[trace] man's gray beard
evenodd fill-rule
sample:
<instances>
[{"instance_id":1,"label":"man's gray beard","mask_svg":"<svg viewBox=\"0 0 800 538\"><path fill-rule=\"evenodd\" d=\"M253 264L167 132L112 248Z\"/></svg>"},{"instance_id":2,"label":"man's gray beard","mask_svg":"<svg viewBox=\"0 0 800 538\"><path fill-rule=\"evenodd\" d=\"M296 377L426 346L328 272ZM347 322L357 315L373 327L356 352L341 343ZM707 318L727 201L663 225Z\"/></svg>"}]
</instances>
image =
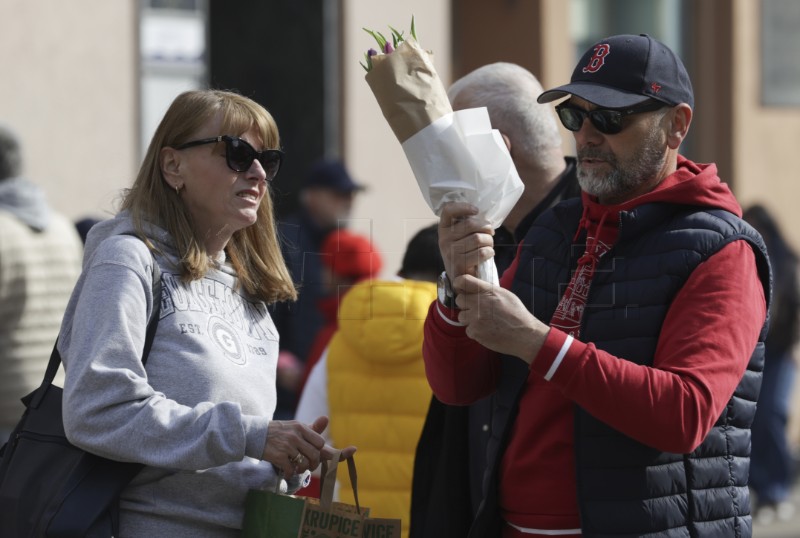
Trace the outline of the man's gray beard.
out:
<instances>
[{"instance_id":1,"label":"man's gray beard","mask_svg":"<svg viewBox=\"0 0 800 538\"><path fill-rule=\"evenodd\" d=\"M577 172L579 185L584 192L602 199L624 199L626 195L653 178L663 167L666 156L659 146L657 139L659 133L653 130L643 142L641 146L641 154L633 156L623 167L613 153L590 149L586 149L578 152L578 161ZM605 161L611 169L608 173L604 174L596 170L591 172L583 170L580 163L582 158L599 158Z\"/></svg>"}]
</instances>

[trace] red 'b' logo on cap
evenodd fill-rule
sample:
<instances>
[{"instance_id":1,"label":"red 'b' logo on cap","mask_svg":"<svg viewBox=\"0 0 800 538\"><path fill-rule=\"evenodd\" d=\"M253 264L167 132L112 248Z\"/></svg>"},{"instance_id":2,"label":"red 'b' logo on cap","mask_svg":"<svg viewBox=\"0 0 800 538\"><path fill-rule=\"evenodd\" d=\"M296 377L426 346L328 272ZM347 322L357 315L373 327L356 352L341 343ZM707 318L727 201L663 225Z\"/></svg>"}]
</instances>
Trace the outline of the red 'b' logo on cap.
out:
<instances>
[{"instance_id":1,"label":"red 'b' logo on cap","mask_svg":"<svg viewBox=\"0 0 800 538\"><path fill-rule=\"evenodd\" d=\"M596 73L604 64L606 56L610 53L610 46L607 44L599 44L594 49L594 53L589 62L582 70L583 73Z\"/></svg>"}]
</instances>

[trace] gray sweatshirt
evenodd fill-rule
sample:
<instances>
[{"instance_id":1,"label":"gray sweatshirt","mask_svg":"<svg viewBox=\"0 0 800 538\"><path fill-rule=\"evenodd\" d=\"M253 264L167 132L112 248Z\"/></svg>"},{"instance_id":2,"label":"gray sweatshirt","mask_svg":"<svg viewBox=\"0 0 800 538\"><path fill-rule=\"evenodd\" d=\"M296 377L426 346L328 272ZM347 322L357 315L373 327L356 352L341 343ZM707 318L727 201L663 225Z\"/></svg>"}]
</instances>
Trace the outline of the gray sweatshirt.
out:
<instances>
[{"instance_id":1,"label":"gray sweatshirt","mask_svg":"<svg viewBox=\"0 0 800 538\"><path fill-rule=\"evenodd\" d=\"M278 355L278 336L265 304L248 298L236 285L235 271L224 262L200 280L184 285L179 279L173 242L165 231L152 226L149 236L166 256L155 255L162 272L161 315L145 371L140 360L149 315L153 306L151 254L141 240L123 233L134 230L130 218L124 212L113 219L96 224L88 235L82 273L65 313L59 344L66 372L64 392L64 423L68 439L79 447L111 459L144 463L146 467L122 493L120 536L218 537L239 535L245 497L249 488L274 488L277 478L273 465L259 460L265 445L268 426L276 405L276 367ZM296 476L291 489L297 488Z\"/></svg>"}]
</instances>

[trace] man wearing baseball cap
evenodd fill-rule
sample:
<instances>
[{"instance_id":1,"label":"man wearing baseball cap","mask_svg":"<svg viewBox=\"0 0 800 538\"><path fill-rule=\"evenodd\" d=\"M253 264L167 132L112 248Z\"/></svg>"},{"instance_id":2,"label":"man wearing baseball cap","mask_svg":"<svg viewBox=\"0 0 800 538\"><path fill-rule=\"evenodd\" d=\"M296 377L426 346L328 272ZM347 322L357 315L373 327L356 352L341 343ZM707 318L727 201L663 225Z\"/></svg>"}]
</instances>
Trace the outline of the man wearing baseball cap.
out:
<instances>
[{"instance_id":1,"label":"man wearing baseball cap","mask_svg":"<svg viewBox=\"0 0 800 538\"><path fill-rule=\"evenodd\" d=\"M295 212L284 217L279 223L279 233L283 255L294 280L302 290L296 302L275 304L271 312L280 338L280 352L278 364L278 397L276 417L293 418L304 368L303 362L310 352L315 338L325 325L325 317L318 305L329 293L324 282L321 258L321 248L326 237L335 230L347 227L356 195L365 190L365 186L355 181L342 161L335 159L322 159L310 165L299 193L299 208Z\"/></svg>"},{"instance_id":2,"label":"man wearing baseball cap","mask_svg":"<svg viewBox=\"0 0 800 538\"><path fill-rule=\"evenodd\" d=\"M557 204L534 223L498 287L475 278L477 264L493 255L492 231L475 217L476 209L464 203L449 203L441 214L439 237L447 276L426 320L424 350L427 377L436 396L446 404L465 405L493 393L496 401L484 485L484 499L469 534L470 538L552 536L748 537L752 533L747 483L751 424L760 384L770 287L769 262L761 236L741 219L741 207L712 164L697 164L678 154L695 112L691 82L678 55L648 35L617 35L598 41L580 58L569 83L541 93L538 102L562 101L555 107L564 126L574 133L582 197Z\"/></svg>"}]
</instances>

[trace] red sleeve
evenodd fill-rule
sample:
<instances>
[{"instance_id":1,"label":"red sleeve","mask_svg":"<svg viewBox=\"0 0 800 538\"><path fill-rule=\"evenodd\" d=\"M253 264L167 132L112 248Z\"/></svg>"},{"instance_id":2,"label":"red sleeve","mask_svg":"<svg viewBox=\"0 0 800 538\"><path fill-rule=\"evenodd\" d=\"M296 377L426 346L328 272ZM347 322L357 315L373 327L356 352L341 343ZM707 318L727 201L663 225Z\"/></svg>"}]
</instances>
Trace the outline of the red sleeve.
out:
<instances>
[{"instance_id":1,"label":"red sleeve","mask_svg":"<svg viewBox=\"0 0 800 538\"><path fill-rule=\"evenodd\" d=\"M437 398L444 403L452 405L468 405L494 392L496 388L498 355L468 337L463 326L458 323L458 311L445 309L438 301L434 301L429 309L424 328L423 353L427 378L432 389ZM507 288L511 283L518 264L518 257L503 274L499 284Z\"/></svg>"},{"instance_id":2,"label":"red sleeve","mask_svg":"<svg viewBox=\"0 0 800 538\"><path fill-rule=\"evenodd\" d=\"M510 266L505 270L500 278L500 285L507 289L511 289L511 284L518 268L519 262L519 256L521 251L523 247L523 243L520 243L517 249L517 252Z\"/></svg>"},{"instance_id":3,"label":"red sleeve","mask_svg":"<svg viewBox=\"0 0 800 538\"><path fill-rule=\"evenodd\" d=\"M433 392L441 402L452 405L468 405L494 392L496 384L495 354L467 336L463 325L458 324L456 311L448 316L447 309L435 300L429 310L424 327L423 353L426 375Z\"/></svg>"},{"instance_id":4,"label":"red sleeve","mask_svg":"<svg viewBox=\"0 0 800 538\"><path fill-rule=\"evenodd\" d=\"M745 241L737 241L728 245L695 269L669 309L658 342L652 367L646 367L615 357L588 344L575 341L557 329L551 329L544 346L532 364L532 370L558 386L564 394L594 416L628 436L660 450L677 453L691 452L702 442L728 402L745 371L766 315L764 291L759 279L753 251Z\"/></svg>"}]
</instances>

